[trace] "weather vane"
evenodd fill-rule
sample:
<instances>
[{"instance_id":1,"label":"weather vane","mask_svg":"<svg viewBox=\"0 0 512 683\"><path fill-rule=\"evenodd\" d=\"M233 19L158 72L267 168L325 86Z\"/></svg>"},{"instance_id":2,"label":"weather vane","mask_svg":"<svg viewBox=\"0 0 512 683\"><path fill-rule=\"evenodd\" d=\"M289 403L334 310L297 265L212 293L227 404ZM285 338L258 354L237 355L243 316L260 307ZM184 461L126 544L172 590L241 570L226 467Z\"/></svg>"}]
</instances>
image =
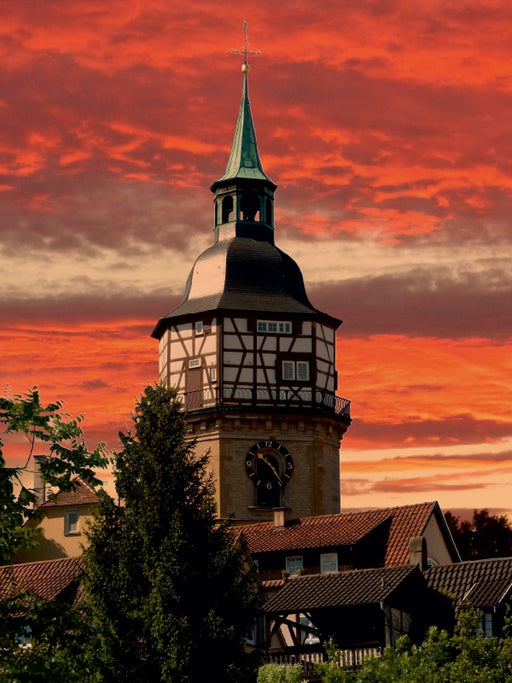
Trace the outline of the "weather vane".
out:
<instances>
[{"instance_id":1,"label":"weather vane","mask_svg":"<svg viewBox=\"0 0 512 683\"><path fill-rule=\"evenodd\" d=\"M248 25L246 21L243 22L244 32L244 50L232 49L229 51L233 54L242 54L244 57L244 63L242 66L242 73L249 73L248 55L260 55L262 51L253 51L248 49Z\"/></svg>"}]
</instances>

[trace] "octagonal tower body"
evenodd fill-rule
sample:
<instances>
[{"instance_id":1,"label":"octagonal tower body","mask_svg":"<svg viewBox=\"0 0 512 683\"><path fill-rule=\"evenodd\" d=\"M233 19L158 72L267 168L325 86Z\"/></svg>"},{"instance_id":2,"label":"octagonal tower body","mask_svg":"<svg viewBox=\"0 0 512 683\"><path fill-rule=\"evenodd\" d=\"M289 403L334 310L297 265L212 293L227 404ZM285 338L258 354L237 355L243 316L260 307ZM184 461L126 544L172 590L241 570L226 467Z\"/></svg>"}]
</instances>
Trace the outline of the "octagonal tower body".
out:
<instances>
[{"instance_id":1,"label":"octagonal tower body","mask_svg":"<svg viewBox=\"0 0 512 683\"><path fill-rule=\"evenodd\" d=\"M341 321L313 307L308 298L299 266L274 244L274 193L277 186L265 175L259 156L248 94L248 73L244 70L242 98L229 161L224 175L213 183L214 205L214 243L196 259L188 278L182 303L157 323L152 335L159 340L159 379L168 386L177 386L183 397L190 437L196 439L198 452L210 451L210 465L215 480L218 515L240 521L272 519L274 508L288 508L294 517L340 512L340 442L350 422L349 401L337 396L336 331Z\"/></svg>"}]
</instances>

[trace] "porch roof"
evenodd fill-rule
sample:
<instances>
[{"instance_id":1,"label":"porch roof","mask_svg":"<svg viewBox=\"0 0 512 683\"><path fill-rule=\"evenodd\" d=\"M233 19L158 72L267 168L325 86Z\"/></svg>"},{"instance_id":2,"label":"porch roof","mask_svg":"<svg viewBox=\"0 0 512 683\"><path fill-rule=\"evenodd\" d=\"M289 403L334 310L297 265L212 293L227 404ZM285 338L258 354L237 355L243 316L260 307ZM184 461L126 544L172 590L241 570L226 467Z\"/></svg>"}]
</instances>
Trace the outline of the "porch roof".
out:
<instances>
[{"instance_id":1,"label":"porch roof","mask_svg":"<svg viewBox=\"0 0 512 683\"><path fill-rule=\"evenodd\" d=\"M332 607L343 607L379 603L387 600L396 590L405 581L415 574L421 580L421 574L417 566L407 565L386 568L357 570L339 573L295 577L287 581L283 588L268 600L262 608L267 613L292 613Z\"/></svg>"}]
</instances>

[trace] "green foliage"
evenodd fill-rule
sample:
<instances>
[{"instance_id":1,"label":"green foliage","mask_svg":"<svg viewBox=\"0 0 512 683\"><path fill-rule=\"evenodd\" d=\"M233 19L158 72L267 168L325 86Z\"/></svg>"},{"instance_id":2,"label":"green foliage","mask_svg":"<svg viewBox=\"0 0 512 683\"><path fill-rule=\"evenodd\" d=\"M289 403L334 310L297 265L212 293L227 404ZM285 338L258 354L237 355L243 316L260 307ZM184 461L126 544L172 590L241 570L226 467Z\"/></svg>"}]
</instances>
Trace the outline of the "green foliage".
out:
<instances>
[{"instance_id":1,"label":"green foliage","mask_svg":"<svg viewBox=\"0 0 512 683\"><path fill-rule=\"evenodd\" d=\"M207 456L195 456L194 445L185 441L186 425L176 391L158 387L147 387L133 414L134 431L120 435L124 449L114 457L117 489L124 504L119 507L106 498L89 534L84 585L96 636L92 643L93 655L99 662L102 681L167 681L185 683L246 681L255 666L244 648L247 629L252 626L259 597L254 570L245 568L239 547L227 525L217 522L213 483L207 472Z\"/></svg>"},{"instance_id":2,"label":"green foliage","mask_svg":"<svg viewBox=\"0 0 512 683\"><path fill-rule=\"evenodd\" d=\"M3 451L4 443L0 439L0 564L6 565L17 552L37 546L38 530L25 527L25 522L38 514L33 505L35 498L34 492L25 485L22 475L29 466L36 448L44 448L48 455L41 461L41 471L44 482L68 491L72 486L72 478L78 476L93 485L98 482L93 470L106 466L107 461L101 445L90 453L85 445L80 424L83 417L70 418L63 410L63 403L59 401L45 405L41 403L38 390L34 388L24 396L16 395L12 399L0 398L0 422L4 435L11 435L15 439L22 435L27 445L23 466L7 468ZM88 678L87 664L83 652L84 634L87 628L82 615L70 603L47 603L30 592L9 590L9 580L1 586L4 592L0 604L0 680L33 682L40 681L74 681L95 680L92 676Z\"/></svg>"},{"instance_id":3,"label":"green foliage","mask_svg":"<svg viewBox=\"0 0 512 683\"><path fill-rule=\"evenodd\" d=\"M418 647L405 638L400 639L395 648L386 648L380 658L367 659L354 679L359 683L461 683L503 683L512 681L511 641L507 638L500 641L494 638L486 639L479 631L481 615L478 611L469 608L461 613L453 636L434 627L430 628L423 643Z\"/></svg>"},{"instance_id":4,"label":"green foliage","mask_svg":"<svg viewBox=\"0 0 512 683\"><path fill-rule=\"evenodd\" d=\"M340 665L343 661L343 656L341 651L339 650L331 639L325 644L325 648L327 656L327 662L320 663L315 666L315 671L322 676L323 683L344 683L347 681L351 680L350 674L340 667Z\"/></svg>"},{"instance_id":5,"label":"green foliage","mask_svg":"<svg viewBox=\"0 0 512 683\"><path fill-rule=\"evenodd\" d=\"M94 471L107 465L102 443L92 453L87 449L80 424L84 416L71 417L63 411L63 403L59 401L43 405L36 387L23 396L15 395L12 399L0 398L0 421L4 435L22 435L27 443L24 465L17 467L7 467L3 452L4 442L0 438L0 564L7 564L14 554L37 545L38 530L26 528L23 523L38 513L33 508L35 493L27 487L22 477L24 471L28 468L36 448L44 447L49 455L39 460L43 481L62 490L69 490L72 486L72 478L79 476L93 486L99 483Z\"/></svg>"},{"instance_id":6,"label":"green foliage","mask_svg":"<svg viewBox=\"0 0 512 683\"><path fill-rule=\"evenodd\" d=\"M473 510L472 521L462 520L448 511L445 517L459 551L463 560L469 560L498 557L512 556L512 524L506 515L491 515L487 509Z\"/></svg>"},{"instance_id":7,"label":"green foliage","mask_svg":"<svg viewBox=\"0 0 512 683\"><path fill-rule=\"evenodd\" d=\"M0 602L0 678L3 681L35 683L47 683L55 681L70 683L92 682L96 680L94 672L90 669L83 645L88 636L88 625L84 620L83 615L69 603L58 603L46 602L29 591L17 592L11 597Z\"/></svg>"},{"instance_id":8,"label":"green foliage","mask_svg":"<svg viewBox=\"0 0 512 683\"><path fill-rule=\"evenodd\" d=\"M302 668L300 663L292 665L293 664L275 664L271 663L262 666L259 668L257 678L257 683L301 683L302 679Z\"/></svg>"}]
</instances>

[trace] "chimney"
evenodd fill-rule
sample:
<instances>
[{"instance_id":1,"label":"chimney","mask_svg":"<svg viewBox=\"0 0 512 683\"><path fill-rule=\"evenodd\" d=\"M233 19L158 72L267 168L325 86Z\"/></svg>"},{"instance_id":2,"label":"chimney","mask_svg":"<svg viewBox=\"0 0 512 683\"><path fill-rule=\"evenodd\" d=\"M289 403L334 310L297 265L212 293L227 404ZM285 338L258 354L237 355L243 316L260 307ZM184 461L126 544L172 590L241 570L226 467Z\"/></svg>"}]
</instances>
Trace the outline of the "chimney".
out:
<instances>
[{"instance_id":1,"label":"chimney","mask_svg":"<svg viewBox=\"0 0 512 683\"><path fill-rule=\"evenodd\" d=\"M424 536L419 536L411 539L409 545L410 552L409 559L409 564L418 566L422 572L428 567L427 558L427 544Z\"/></svg>"},{"instance_id":2,"label":"chimney","mask_svg":"<svg viewBox=\"0 0 512 683\"><path fill-rule=\"evenodd\" d=\"M290 509L286 507L278 507L273 509L274 520L274 526L277 530L277 528L283 528L286 526L288 519L288 514Z\"/></svg>"},{"instance_id":3,"label":"chimney","mask_svg":"<svg viewBox=\"0 0 512 683\"><path fill-rule=\"evenodd\" d=\"M33 487L36 498L34 505L36 508L42 504L46 501L46 488L41 476L40 461L47 456L35 455L34 458L34 480Z\"/></svg>"}]
</instances>

